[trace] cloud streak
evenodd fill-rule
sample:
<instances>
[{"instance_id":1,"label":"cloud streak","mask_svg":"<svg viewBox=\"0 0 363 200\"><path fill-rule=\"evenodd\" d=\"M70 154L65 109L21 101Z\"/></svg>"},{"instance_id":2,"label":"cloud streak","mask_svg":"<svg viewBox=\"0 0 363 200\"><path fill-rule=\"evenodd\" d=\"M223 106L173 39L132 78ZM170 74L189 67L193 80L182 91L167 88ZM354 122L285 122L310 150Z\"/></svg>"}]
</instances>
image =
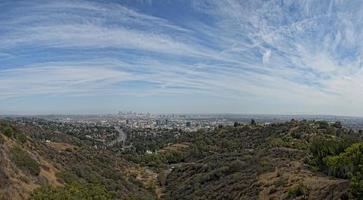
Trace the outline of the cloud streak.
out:
<instances>
[{"instance_id":1,"label":"cloud streak","mask_svg":"<svg viewBox=\"0 0 363 200\"><path fill-rule=\"evenodd\" d=\"M357 0L347 2L335 0L323 1L286 1L232 0L216 1L153 2L148 3L136 2L129 3L90 1L63 1L6 2L0 5L0 9L4 11L0 16L0 58L3 62L0 68L0 99L17 98L40 95L81 96L117 95L121 96L182 96L187 95L191 98L208 97L213 101L234 100L244 113L244 102L249 102L257 112L263 112L262 106L271 106L272 101L277 106L268 109L278 114L280 109L290 113L301 112L331 114L342 114L363 115L356 108L363 108L358 100L363 97L361 84L363 77L361 60L363 49L362 39L363 17L361 10L363 3ZM283 105L296 105L285 109ZM174 101L176 107L180 102Z\"/></svg>"}]
</instances>

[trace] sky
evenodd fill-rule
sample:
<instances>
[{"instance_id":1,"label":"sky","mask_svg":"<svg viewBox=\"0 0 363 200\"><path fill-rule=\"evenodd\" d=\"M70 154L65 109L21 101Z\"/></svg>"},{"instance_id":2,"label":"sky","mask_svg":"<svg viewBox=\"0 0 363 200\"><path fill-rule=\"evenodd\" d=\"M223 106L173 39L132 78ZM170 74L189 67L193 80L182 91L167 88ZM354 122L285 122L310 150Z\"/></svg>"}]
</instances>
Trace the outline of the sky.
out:
<instances>
[{"instance_id":1,"label":"sky","mask_svg":"<svg viewBox=\"0 0 363 200\"><path fill-rule=\"evenodd\" d=\"M363 1L359 0L154 0L31 0L0 0L0 114L93 114L115 113L120 110L131 110L139 112L166 113L232 113L277 114L317 114L363 116L363 73L361 60L363 53Z\"/></svg>"}]
</instances>

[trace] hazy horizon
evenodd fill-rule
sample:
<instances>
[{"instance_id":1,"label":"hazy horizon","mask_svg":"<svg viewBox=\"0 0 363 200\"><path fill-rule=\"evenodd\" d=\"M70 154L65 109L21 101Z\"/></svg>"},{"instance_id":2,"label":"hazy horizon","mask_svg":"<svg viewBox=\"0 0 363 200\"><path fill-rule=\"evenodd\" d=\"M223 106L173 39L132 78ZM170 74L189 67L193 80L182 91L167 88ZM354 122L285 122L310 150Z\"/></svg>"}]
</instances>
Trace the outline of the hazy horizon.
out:
<instances>
[{"instance_id":1,"label":"hazy horizon","mask_svg":"<svg viewBox=\"0 0 363 200\"><path fill-rule=\"evenodd\" d=\"M238 118L239 117L252 117L281 117L279 119L289 118L293 119L294 117L299 120L302 118L306 117L306 119L322 119L335 118L333 117L340 118L363 118L363 116L355 115L357 116L351 115L340 115L318 114L277 114L255 113L188 113L186 112L182 113L167 112L165 113L139 112L129 110L132 112L138 114L144 114L142 115L150 114L154 116L161 116L165 115L169 116L172 115L201 116L217 116ZM12 112L6 113L0 113L0 117L40 117L45 116L43 117L52 116L81 116L79 117L86 116L116 116L121 115L117 112L107 112L101 113L103 112L95 113L54 113L29 113L21 112L15 113L17 112L11 113ZM124 112L130 112L128 111L121 111ZM125 115L127 114L122 114Z\"/></svg>"},{"instance_id":2,"label":"hazy horizon","mask_svg":"<svg viewBox=\"0 0 363 200\"><path fill-rule=\"evenodd\" d=\"M290 115L326 115L363 116L363 72L362 68L363 40L363 2L358 0L349 1L319 0L308 1L216 0L188 0L164 1L142 0L109 1L95 0L64 0L56 1L44 0L22 1L2 0L0 4L0 114L64 114L115 113L119 110L132 110L138 112L165 113L244 113Z\"/></svg>"}]
</instances>

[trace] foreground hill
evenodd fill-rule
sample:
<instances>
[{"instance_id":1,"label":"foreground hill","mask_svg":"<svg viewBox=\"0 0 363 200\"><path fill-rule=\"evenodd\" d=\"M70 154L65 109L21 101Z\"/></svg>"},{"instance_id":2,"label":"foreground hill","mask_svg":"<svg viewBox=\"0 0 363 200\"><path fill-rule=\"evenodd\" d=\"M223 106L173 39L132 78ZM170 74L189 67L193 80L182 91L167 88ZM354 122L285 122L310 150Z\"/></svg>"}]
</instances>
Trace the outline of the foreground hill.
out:
<instances>
[{"instance_id":1,"label":"foreground hill","mask_svg":"<svg viewBox=\"0 0 363 200\"><path fill-rule=\"evenodd\" d=\"M295 199L339 199L349 196L349 181L328 176L318 171L313 171L311 166L306 163L310 156L309 149L310 142L318 136L328 135L334 137L329 131L348 131L328 126L332 130L322 129L313 122L298 122L294 122L264 126L255 125L251 126L225 127L210 133L201 132L191 137L191 151L186 153L185 159L186 163L180 165L168 175L166 183L166 199Z\"/></svg>"},{"instance_id":2,"label":"foreground hill","mask_svg":"<svg viewBox=\"0 0 363 200\"><path fill-rule=\"evenodd\" d=\"M250 124L246 125L236 123L234 127L220 127L213 131L201 131L190 133L179 132L175 130L169 132L165 131L162 135L154 134L136 134L132 129L133 135L126 144L134 148L127 148L103 146L44 126L37 126L30 123L21 123L13 121L3 121L0 125L0 199L152 199L361 199L363 195L363 169L363 147L361 134L342 127L340 123L331 124L318 121L292 121L284 123L267 125Z\"/></svg>"},{"instance_id":3,"label":"foreground hill","mask_svg":"<svg viewBox=\"0 0 363 200\"><path fill-rule=\"evenodd\" d=\"M2 122L0 128L0 199L55 199L127 199L132 195L150 198L154 198L154 194L146 190L141 182L137 180L132 176L126 176L126 170L133 166L124 159L117 157L111 152L105 149L96 149L88 145L84 145L80 140L71 136L60 133L55 133L48 130L43 130L36 127L19 125L8 122ZM56 195L49 196L51 193Z\"/></svg>"}]
</instances>

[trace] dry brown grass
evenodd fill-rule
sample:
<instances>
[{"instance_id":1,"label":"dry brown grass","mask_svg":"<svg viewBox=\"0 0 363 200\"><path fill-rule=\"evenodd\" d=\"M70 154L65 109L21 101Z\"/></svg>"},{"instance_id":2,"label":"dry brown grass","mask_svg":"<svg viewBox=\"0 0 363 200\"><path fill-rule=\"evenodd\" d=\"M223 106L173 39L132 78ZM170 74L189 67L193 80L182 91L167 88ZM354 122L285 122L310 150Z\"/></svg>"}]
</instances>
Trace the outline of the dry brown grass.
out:
<instances>
[{"instance_id":1,"label":"dry brown grass","mask_svg":"<svg viewBox=\"0 0 363 200\"><path fill-rule=\"evenodd\" d=\"M76 148L74 145L68 143L58 142L50 142L48 143L47 144L47 145L59 151L64 151L68 149L73 150Z\"/></svg>"},{"instance_id":2,"label":"dry brown grass","mask_svg":"<svg viewBox=\"0 0 363 200\"><path fill-rule=\"evenodd\" d=\"M341 195L347 191L350 183L346 180L332 178L324 175L315 173L308 170L309 169L304 169L303 163L298 161L292 161L285 164L287 165L275 169L275 171L261 174L258 178L261 188L259 195L259 199L264 200L268 199L273 200L283 199L287 198L289 189L296 187L303 186L306 190L306 199L339 199Z\"/></svg>"},{"instance_id":3,"label":"dry brown grass","mask_svg":"<svg viewBox=\"0 0 363 200\"><path fill-rule=\"evenodd\" d=\"M175 143L177 144L172 144L165 147L163 149L159 150L159 153L164 153L170 151L181 151L189 147L189 144L187 143Z\"/></svg>"}]
</instances>

